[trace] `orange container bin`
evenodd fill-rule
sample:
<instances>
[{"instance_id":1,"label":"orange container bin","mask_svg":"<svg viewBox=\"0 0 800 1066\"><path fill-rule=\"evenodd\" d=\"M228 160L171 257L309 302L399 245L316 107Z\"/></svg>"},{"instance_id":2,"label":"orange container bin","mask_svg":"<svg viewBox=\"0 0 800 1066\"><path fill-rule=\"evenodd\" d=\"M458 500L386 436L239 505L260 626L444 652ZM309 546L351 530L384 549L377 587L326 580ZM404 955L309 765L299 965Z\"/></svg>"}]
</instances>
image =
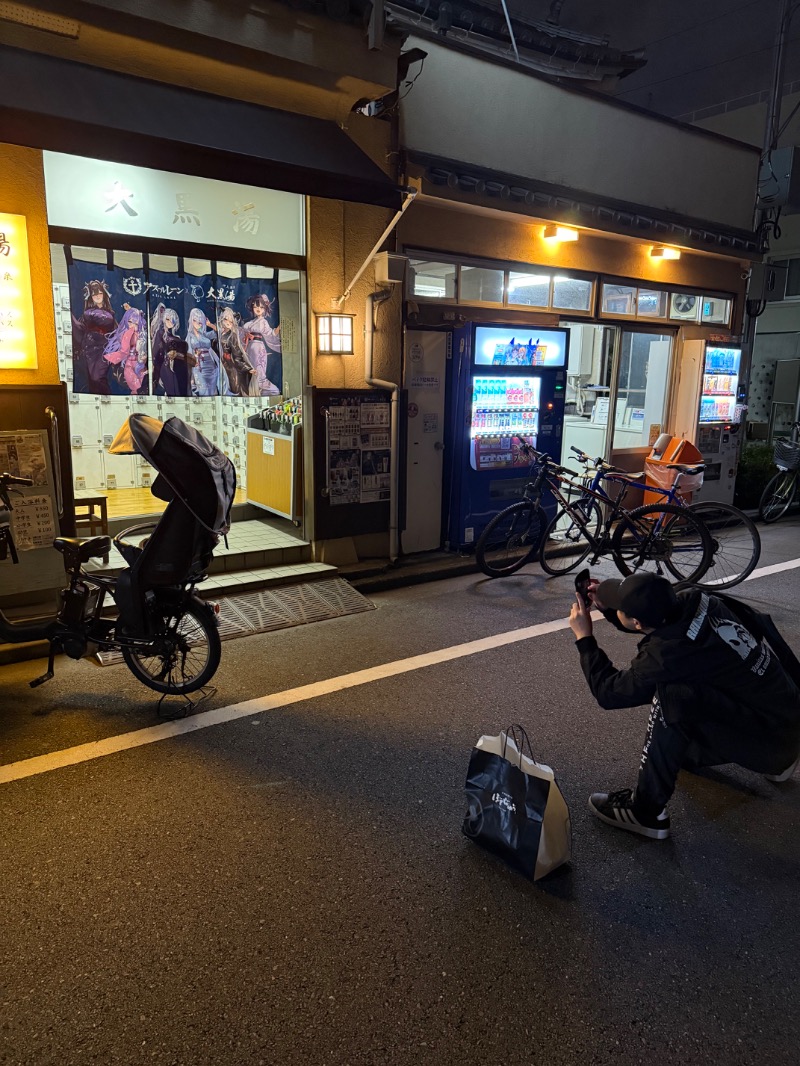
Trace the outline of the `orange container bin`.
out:
<instances>
[{"instance_id":1,"label":"orange container bin","mask_svg":"<svg viewBox=\"0 0 800 1066\"><path fill-rule=\"evenodd\" d=\"M694 445L684 438L669 435L665 433L658 438L645 461L646 484L663 489L672 487L677 471L668 469L670 464L692 465L702 463L702 455ZM691 501L692 490L696 490L702 485L703 474L682 477L679 487L681 495L687 502ZM651 504L668 502L666 497L655 491L644 491L644 504Z\"/></svg>"}]
</instances>

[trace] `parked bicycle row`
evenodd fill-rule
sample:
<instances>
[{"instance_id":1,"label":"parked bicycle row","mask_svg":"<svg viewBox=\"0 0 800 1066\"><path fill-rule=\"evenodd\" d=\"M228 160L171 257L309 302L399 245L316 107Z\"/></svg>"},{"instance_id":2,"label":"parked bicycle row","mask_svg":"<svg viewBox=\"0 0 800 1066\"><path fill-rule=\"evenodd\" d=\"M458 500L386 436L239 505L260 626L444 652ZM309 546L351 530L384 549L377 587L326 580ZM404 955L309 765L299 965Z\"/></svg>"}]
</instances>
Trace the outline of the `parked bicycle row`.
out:
<instances>
[{"instance_id":1,"label":"parked bicycle row","mask_svg":"<svg viewBox=\"0 0 800 1066\"><path fill-rule=\"evenodd\" d=\"M674 471L673 483L663 488L646 481L644 472L627 473L572 446L580 471L563 466L520 439L520 449L530 461L529 478L521 499L499 513L487 525L476 544L476 560L481 570L490 577L506 576L537 560L552 577L567 574L589 557L590 566L609 555L622 575L648 570L673 580L710 586L717 590L729 588L744 580L757 565L761 549L759 533L749 517L732 505L707 501L692 503L684 495L701 485L704 465L669 464L667 468ZM659 499L631 508L625 506L626 497L636 489ZM556 503L555 515L549 519L543 503L547 492Z\"/></svg>"}]
</instances>

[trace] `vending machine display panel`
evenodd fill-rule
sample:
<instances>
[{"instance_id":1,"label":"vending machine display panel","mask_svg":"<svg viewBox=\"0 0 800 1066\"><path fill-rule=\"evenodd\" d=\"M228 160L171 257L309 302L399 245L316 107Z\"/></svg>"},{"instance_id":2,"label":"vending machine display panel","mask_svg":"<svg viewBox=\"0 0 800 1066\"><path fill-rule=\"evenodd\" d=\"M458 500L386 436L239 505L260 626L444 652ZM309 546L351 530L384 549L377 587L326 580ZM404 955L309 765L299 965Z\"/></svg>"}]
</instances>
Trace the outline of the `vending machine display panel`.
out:
<instances>
[{"instance_id":1,"label":"vending machine display panel","mask_svg":"<svg viewBox=\"0 0 800 1066\"><path fill-rule=\"evenodd\" d=\"M702 424L737 421L737 394L741 349L708 345L705 352L705 356L698 423Z\"/></svg>"},{"instance_id":2,"label":"vending machine display panel","mask_svg":"<svg viewBox=\"0 0 800 1066\"><path fill-rule=\"evenodd\" d=\"M504 328L477 326L475 330L474 353L474 366L532 367L537 366L552 368L566 366L567 330L531 330L525 327Z\"/></svg>"}]
</instances>

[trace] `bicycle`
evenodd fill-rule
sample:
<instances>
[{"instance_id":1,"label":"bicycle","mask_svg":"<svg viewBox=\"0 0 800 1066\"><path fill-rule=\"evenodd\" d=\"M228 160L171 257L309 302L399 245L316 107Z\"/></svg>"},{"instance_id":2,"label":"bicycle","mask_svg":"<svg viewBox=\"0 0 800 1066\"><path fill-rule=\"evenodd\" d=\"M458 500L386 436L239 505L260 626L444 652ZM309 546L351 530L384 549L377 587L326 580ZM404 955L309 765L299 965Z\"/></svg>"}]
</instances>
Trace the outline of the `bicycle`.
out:
<instances>
[{"instance_id":1,"label":"bicycle","mask_svg":"<svg viewBox=\"0 0 800 1066\"><path fill-rule=\"evenodd\" d=\"M774 460L779 472L772 477L763 491L759 504L759 517L766 523L772 523L783 517L794 501L800 469L800 421L794 421L790 439L776 438L774 445Z\"/></svg>"},{"instance_id":2,"label":"bicycle","mask_svg":"<svg viewBox=\"0 0 800 1066\"><path fill-rule=\"evenodd\" d=\"M599 482L594 488L568 480L582 478L579 473L557 463L520 440L521 450L532 458L531 468L538 462L538 476L526 485L523 498L494 517L483 531L476 546L476 556L479 568L490 577L505 576L517 571L538 554L544 571L556 577L569 572L593 552L592 565L603 555L610 554L620 572L625 575L651 566L661 575L665 568L677 580L690 581L706 570L712 549L709 534L701 522L686 509L664 503L626 510L622 501L628 490L627 477L621 472L606 471L606 479L620 481L620 490L615 498L610 497ZM560 508L542 533L542 496L545 486L551 491ZM577 488L581 496L573 502L564 491ZM604 521L600 504L606 505L608 512Z\"/></svg>"},{"instance_id":3,"label":"bicycle","mask_svg":"<svg viewBox=\"0 0 800 1066\"><path fill-rule=\"evenodd\" d=\"M529 477L537 463L539 468L534 479L527 482L522 494L522 498L493 517L482 532L476 544L476 560L480 569L489 577L509 576L536 558L548 518L541 505L541 501L549 476L556 476L563 472L574 476L578 475L554 463L545 453L539 453L519 437L521 454L531 459L528 470Z\"/></svg>"},{"instance_id":4,"label":"bicycle","mask_svg":"<svg viewBox=\"0 0 800 1066\"><path fill-rule=\"evenodd\" d=\"M683 480L701 475L706 467L701 463L692 465L682 464L668 464L667 469L675 471L672 484L666 487L630 480L630 488L638 488L660 495L667 503L687 508L705 524L711 538L712 555L708 569L693 583L718 590L730 588L746 579L758 563L761 551L761 542L757 528L750 518L731 504L709 501L688 503L680 493ZM591 487L596 487L609 471L619 473L617 469L605 463L599 458L593 459L579 449L571 447L581 463L594 466L596 471ZM639 474L628 474L629 478L644 476Z\"/></svg>"},{"instance_id":5,"label":"bicycle","mask_svg":"<svg viewBox=\"0 0 800 1066\"><path fill-rule=\"evenodd\" d=\"M34 688L53 678L55 655L61 652L76 660L98 650L119 651L130 672L143 684L164 695L186 696L206 686L218 668L221 652L217 606L201 599L196 592L219 540L228 531L230 511L235 492L235 473L229 460L193 428L174 417L164 424L146 415L131 415L111 446L112 454L143 454L159 473L151 492L168 505L157 523L129 527L112 541L127 565L115 577L85 570L84 563L109 555L113 543L108 535L85 538L58 536L52 547L62 554L67 580L56 615L32 623L14 622L0 610L0 640L12 643L47 640L49 647L47 671L29 683ZM9 553L13 564L19 561L12 531L14 485L32 486L32 480L0 472L0 558ZM129 539L146 532L150 535L138 545ZM103 610L107 601L114 605L110 613Z\"/></svg>"}]
</instances>

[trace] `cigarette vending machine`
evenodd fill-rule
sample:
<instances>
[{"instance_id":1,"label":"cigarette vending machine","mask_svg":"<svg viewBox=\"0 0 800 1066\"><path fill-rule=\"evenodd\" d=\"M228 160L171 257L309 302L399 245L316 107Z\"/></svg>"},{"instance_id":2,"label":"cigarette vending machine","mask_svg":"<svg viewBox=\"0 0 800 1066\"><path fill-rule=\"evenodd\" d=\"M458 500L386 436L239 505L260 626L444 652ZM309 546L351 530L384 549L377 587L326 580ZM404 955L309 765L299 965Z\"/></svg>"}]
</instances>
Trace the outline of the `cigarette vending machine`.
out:
<instances>
[{"instance_id":1,"label":"cigarette vending machine","mask_svg":"<svg viewBox=\"0 0 800 1066\"><path fill-rule=\"evenodd\" d=\"M461 330L458 373L452 374L453 394L451 404L454 443L450 465L448 540L451 547L470 548L493 516L519 497L527 480L529 461L521 451L521 440L556 459L560 459L569 336L568 330L476 325Z\"/></svg>"},{"instance_id":2,"label":"cigarette vending machine","mask_svg":"<svg viewBox=\"0 0 800 1066\"><path fill-rule=\"evenodd\" d=\"M684 343L676 425L679 434L693 441L702 456L705 467L703 485L693 496L694 501L733 502L743 410L739 382L742 348L726 343L691 340Z\"/></svg>"}]
</instances>

